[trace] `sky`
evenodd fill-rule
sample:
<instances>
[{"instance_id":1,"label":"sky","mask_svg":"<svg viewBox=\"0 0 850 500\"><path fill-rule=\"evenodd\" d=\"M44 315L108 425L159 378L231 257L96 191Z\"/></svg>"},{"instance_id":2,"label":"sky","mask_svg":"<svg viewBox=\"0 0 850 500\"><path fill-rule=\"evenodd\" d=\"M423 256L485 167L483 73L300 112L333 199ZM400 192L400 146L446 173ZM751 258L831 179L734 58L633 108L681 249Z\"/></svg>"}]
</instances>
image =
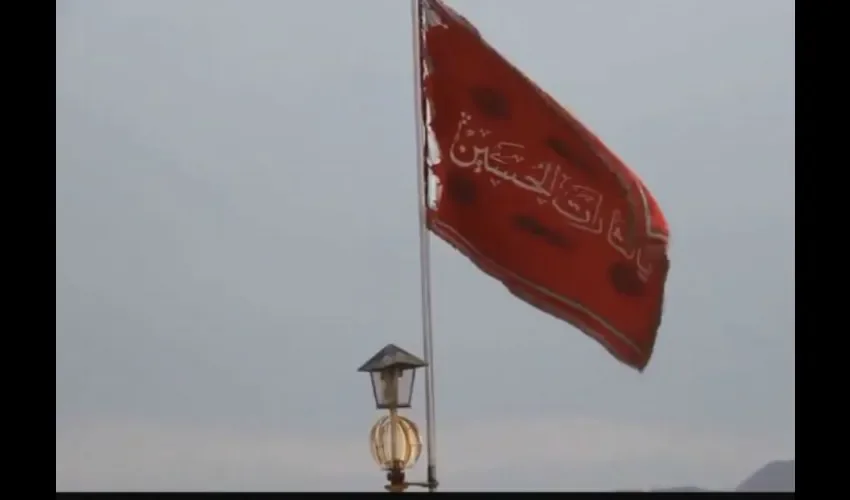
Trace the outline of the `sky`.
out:
<instances>
[{"instance_id":1,"label":"sky","mask_svg":"<svg viewBox=\"0 0 850 500\"><path fill-rule=\"evenodd\" d=\"M285 2L276 0L72 0L56 3L56 490L381 490L385 477L369 457L368 432L378 415L361 364L388 342L421 355L421 334L410 2L391 0ZM432 237L437 463L442 490L607 490L683 486L730 489L767 462L795 456L794 227L794 2L790 0L525 0L449 0L495 47L583 120L643 178L662 206L671 226L670 265L663 323L653 359L643 375L624 366L576 329L526 305L442 242ZM424 427L421 375L410 417ZM410 478L424 479L424 456Z\"/></svg>"}]
</instances>

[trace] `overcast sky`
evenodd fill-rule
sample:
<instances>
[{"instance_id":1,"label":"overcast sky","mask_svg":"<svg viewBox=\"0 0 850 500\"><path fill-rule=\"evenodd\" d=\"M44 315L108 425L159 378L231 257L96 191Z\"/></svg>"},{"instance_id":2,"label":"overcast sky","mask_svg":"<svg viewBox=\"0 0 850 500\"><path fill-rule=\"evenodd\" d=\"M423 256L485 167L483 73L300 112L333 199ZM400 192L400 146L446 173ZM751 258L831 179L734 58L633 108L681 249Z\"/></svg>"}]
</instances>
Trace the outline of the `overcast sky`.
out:
<instances>
[{"instance_id":1,"label":"overcast sky","mask_svg":"<svg viewBox=\"0 0 850 500\"><path fill-rule=\"evenodd\" d=\"M376 416L367 377L354 370L387 342L421 354L410 6L403 0L249 0L70 0L57 3L56 332L56 489L205 490L379 490L384 477L369 458L368 431ZM443 489L612 489L691 485L730 489L766 462L795 456L794 231L794 0L450 0L500 51L573 111L645 179L671 221L672 245L665 315L653 360L643 375L625 367L577 330L524 304L442 242L432 239L439 474ZM420 384L412 416L424 425Z\"/></svg>"}]
</instances>

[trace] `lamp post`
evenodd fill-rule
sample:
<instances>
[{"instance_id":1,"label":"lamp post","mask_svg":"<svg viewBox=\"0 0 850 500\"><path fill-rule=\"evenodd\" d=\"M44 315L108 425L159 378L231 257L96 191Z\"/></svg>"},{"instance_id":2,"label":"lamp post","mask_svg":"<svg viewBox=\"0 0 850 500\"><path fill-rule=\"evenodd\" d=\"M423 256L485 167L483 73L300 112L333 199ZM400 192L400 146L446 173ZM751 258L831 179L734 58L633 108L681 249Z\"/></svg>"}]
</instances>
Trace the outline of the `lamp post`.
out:
<instances>
[{"instance_id":1,"label":"lamp post","mask_svg":"<svg viewBox=\"0 0 850 500\"><path fill-rule=\"evenodd\" d=\"M357 371L369 373L376 407L380 410L388 410L388 414L379 418L372 428L370 435L370 441L372 456L378 466L387 471L387 479L389 483L385 487L389 492L402 493L410 486L430 487L428 483L412 483L406 481L404 470L413 467L419 458L422 448L422 443L418 428L413 421L398 414L398 409L411 408L411 403L416 369L427 366L427 362L392 344L388 344L360 367Z\"/></svg>"}]
</instances>

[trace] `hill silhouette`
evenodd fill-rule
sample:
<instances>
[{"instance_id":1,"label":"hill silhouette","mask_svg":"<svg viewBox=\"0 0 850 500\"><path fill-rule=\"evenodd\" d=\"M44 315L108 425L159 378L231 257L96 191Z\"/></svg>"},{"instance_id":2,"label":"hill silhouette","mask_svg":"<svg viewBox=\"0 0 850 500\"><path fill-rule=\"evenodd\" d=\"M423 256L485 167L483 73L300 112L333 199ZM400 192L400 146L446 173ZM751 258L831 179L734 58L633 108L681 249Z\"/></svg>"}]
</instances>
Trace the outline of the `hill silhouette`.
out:
<instances>
[{"instance_id":1,"label":"hill silhouette","mask_svg":"<svg viewBox=\"0 0 850 500\"><path fill-rule=\"evenodd\" d=\"M735 491L740 492L795 492L795 460L788 460L784 461L773 461L765 465L739 484ZM685 487L665 488L651 490L655 492L707 492L712 490L703 489L698 487L687 486Z\"/></svg>"},{"instance_id":2,"label":"hill silhouette","mask_svg":"<svg viewBox=\"0 0 850 500\"><path fill-rule=\"evenodd\" d=\"M795 460L789 460L787 461L774 461L767 464L741 483L736 489L736 491L743 492L795 492Z\"/></svg>"}]
</instances>

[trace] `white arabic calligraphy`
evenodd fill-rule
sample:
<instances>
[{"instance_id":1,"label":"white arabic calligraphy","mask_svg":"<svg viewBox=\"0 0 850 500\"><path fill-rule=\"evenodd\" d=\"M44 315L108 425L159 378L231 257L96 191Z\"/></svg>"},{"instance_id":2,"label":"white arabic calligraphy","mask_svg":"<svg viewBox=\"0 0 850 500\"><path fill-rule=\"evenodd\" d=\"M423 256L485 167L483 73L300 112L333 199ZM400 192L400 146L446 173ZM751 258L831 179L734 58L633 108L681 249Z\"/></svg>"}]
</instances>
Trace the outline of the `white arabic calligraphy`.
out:
<instances>
[{"instance_id":1,"label":"white arabic calligraphy","mask_svg":"<svg viewBox=\"0 0 850 500\"><path fill-rule=\"evenodd\" d=\"M516 174L499 168L499 165L504 166L521 163L525 158L516 151L524 150L524 145L508 142L498 142L494 147L488 146L481 147L461 143L461 139L485 138L493 132L482 128L477 130L466 128L472 117L467 113L463 113L452 143L449 149L449 157L454 164L461 168L472 168L475 173L480 173L484 171L500 179L509 181L521 187L534 189L532 185L526 185L517 179ZM499 184L494 182L494 186Z\"/></svg>"},{"instance_id":2,"label":"white arabic calligraphy","mask_svg":"<svg viewBox=\"0 0 850 500\"><path fill-rule=\"evenodd\" d=\"M647 281L653 270L652 264L648 264L643 261L645 258L643 249L637 251L636 259L635 260L637 265L638 271L638 276L643 282Z\"/></svg>"},{"instance_id":3,"label":"white arabic calligraphy","mask_svg":"<svg viewBox=\"0 0 850 500\"><path fill-rule=\"evenodd\" d=\"M584 186L572 184L562 188L559 195L552 200L553 207L570 221L572 227L595 234L601 234L603 230L603 221L600 216L603 197L599 192Z\"/></svg>"},{"instance_id":4,"label":"white arabic calligraphy","mask_svg":"<svg viewBox=\"0 0 850 500\"><path fill-rule=\"evenodd\" d=\"M608 231L607 238L610 245L625 257L630 260L635 257L635 253L634 249L628 248L625 241L623 234L625 222L620 211L615 209L613 212Z\"/></svg>"},{"instance_id":5,"label":"white arabic calligraphy","mask_svg":"<svg viewBox=\"0 0 850 500\"><path fill-rule=\"evenodd\" d=\"M449 150L449 158L454 165L462 169L472 168L475 174L485 172L491 176L490 183L495 189L505 181L524 190L535 193L538 205L549 203L565 220L568 226L600 236L604 231L605 222L602 216L603 194L588 187L573 183L560 164L549 162L522 165L526 159L523 153L525 146L518 143L502 141L494 143L492 139L483 141L494 132L486 129L470 127L473 120L472 114L464 112L461 116ZM621 211L613 210L607 237L608 243L628 260L636 260L639 276L644 282L652 272L652 266L646 263L641 251L628 247L624 238L625 222ZM528 174L518 173L517 167L523 167Z\"/></svg>"},{"instance_id":6,"label":"white arabic calligraphy","mask_svg":"<svg viewBox=\"0 0 850 500\"><path fill-rule=\"evenodd\" d=\"M610 224L608 234L608 241L611 246L625 257L630 260L634 259L638 269L638 276L642 281L646 281L651 274L653 270L652 264L645 262L646 258L643 249L634 250L629 248L625 241L623 234L625 227L625 221L620 210L614 210Z\"/></svg>"}]
</instances>

